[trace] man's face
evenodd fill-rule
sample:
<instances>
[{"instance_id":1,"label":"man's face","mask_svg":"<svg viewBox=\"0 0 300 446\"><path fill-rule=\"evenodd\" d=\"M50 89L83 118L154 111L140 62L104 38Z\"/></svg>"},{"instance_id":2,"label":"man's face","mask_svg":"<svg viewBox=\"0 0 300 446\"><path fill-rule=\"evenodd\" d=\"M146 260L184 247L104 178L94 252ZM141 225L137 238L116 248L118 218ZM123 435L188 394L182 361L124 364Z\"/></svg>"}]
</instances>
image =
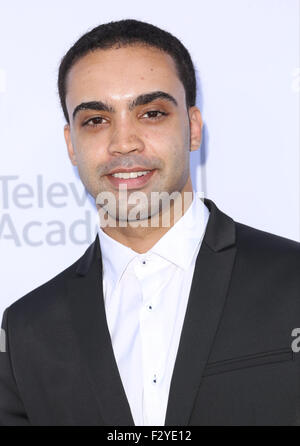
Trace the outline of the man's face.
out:
<instances>
[{"instance_id":1,"label":"man's face","mask_svg":"<svg viewBox=\"0 0 300 446\"><path fill-rule=\"evenodd\" d=\"M126 184L128 198L133 191L142 191L147 195L149 204L151 192L177 192L192 191L189 169L189 151L197 149L200 145L202 124L200 112L196 107L191 107L187 112L184 86L178 77L173 59L167 54L157 49L135 45L127 47L93 51L76 62L68 73L66 101L70 122L64 129L69 155L73 165L77 165L80 177L88 192L96 199L100 192L112 192L118 201L120 184ZM112 176L112 172L129 171L151 172L136 178L123 179ZM95 103L78 107L82 103Z\"/></svg>"}]
</instances>

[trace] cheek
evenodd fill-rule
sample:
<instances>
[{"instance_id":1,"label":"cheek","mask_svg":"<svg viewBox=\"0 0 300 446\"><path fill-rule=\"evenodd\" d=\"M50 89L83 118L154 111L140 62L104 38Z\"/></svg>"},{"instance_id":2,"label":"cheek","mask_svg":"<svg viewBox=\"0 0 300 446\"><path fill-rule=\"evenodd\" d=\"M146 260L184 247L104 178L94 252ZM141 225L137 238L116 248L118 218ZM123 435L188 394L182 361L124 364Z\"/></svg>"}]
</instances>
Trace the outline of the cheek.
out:
<instances>
[{"instance_id":1,"label":"cheek","mask_svg":"<svg viewBox=\"0 0 300 446\"><path fill-rule=\"evenodd\" d=\"M80 174L80 176L85 178L86 180L94 176L93 173L95 172L97 165L97 161L93 155L93 151L87 151L81 150L77 155L77 162L78 170Z\"/></svg>"},{"instance_id":2,"label":"cheek","mask_svg":"<svg viewBox=\"0 0 300 446\"><path fill-rule=\"evenodd\" d=\"M91 167L99 161L98 159L101 155L101 151L99 149L100 144L99 142L99 138L88 136L90 137L82 137L81 135L76 138L76 144L75 149L77 161L81 164L84 168Z\"/></svg>"}]
</instances>

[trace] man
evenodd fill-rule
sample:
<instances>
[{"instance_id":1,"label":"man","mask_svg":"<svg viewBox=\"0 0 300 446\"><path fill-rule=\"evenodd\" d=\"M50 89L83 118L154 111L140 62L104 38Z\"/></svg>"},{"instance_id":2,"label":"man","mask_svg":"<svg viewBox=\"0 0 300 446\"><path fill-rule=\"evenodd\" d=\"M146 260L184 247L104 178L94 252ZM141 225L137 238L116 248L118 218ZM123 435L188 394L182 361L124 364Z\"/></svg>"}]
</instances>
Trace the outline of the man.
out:
<instances>
[{"instance_id":1,"label":"man","mask_svg":"<svg viewBox=\"0 0 300 446\"><path fill-rule=\"evenodd\" d=\"M300 324L299 279L300 256L299 243L238 223L220 210L212 200L202 198L193 190L189 169L189 152L198 149L201 143L202 120L200 110L195 106L196 88L194 67L188 52L175 36L151 25L131 19L99 26L80 38L62 59L59 70L58 88L66 123L64 133L69 156L87 190L94 198L100 214L116 224L105 225L102 218L96 239L79 260L55 277L6 308L2 323L3 345L0 357L0 421L2 425L242 425L294 425L300 423L299 357L292 346L294 329ZM167 200L150 202L155 193L175 194L168 209ZM134 195L139 191L141 200L139 212L134 215ZM168 225L162 224L167 212L171 211Z\"/></svg>"}]
</instances>

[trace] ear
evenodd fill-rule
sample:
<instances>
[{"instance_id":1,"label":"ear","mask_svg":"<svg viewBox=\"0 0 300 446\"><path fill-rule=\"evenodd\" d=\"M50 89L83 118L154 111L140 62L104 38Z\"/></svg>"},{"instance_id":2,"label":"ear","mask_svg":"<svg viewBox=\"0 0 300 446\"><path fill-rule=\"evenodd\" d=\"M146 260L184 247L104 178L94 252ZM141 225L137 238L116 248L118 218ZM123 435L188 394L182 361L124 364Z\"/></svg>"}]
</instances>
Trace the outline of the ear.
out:
<instances>
[{"instance_id":1,"label":"ear","mask_svg":"<svg viewBox=\"0 0 300 446\"><path fill-rule=\"evenodd\" d=\"M77 165L76 157L72 142L71 138L71 134L70 125L68 124L67 123L64 127L64 135L67 147L68 153L70 159L72 164L75 166Z\"/></svg>"},{"instance_id":2,"label":"ear","mask_svg":"<svg viewBox=\"0 0 300 446\"><path fill-rule=\"evenodd\" d=\"M190 131L190 151L193 151L199 149L202 139L202 131L203 123L201 113L198 107L194 106L189 108Z\"/></svg>"}]
</instances>

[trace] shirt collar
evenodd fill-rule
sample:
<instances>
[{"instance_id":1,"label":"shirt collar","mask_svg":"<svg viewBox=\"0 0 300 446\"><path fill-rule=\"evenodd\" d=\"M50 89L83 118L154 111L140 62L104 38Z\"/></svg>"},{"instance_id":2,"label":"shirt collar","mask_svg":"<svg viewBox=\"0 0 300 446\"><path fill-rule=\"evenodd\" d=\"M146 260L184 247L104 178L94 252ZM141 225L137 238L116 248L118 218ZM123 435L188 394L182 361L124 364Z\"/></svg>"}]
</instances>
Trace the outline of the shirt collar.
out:
<instances>
[{"instance_id":1,"label":"shirt collar","mask_svg":"<svg viewBox=\"0 0 300 446\"><path fill-rule=\"evenodd\" d=\"M185 270L188 269L196 253L204 234L209 215L209 210L201 199L201 195L195 191L193 191L193 199L191 204L183 216L179 219L149 251L155 253Z\"/></svg>"},{"instance_id":2,"label":"shirt collar","mask_svg":"<svg viewBox=\"0 0 300 446\"><path fill-rule=\"evenodd\" d=\"M130 261L139 254L135 251L121 243L115 240L111 237L106 234L100 226L98 226L98 231L102 260L103 267L105 274L109 276L111 283L117 284Z\"/></svg>"},{"instance_id":3,"label":"shirt collar","mask_svg":"<svg viewBox=\"0 0 300 446\"><path fill-rule=\"evenodd\" d=\"M107 235L99 225L98 230L100 246L105 273L109 275L112 282L116 284L119 280L130 261L135 257L142 256L146 258L153 253L178 266L184 270L188 269L195 255L203 237L209 216L209 211L201 198L201 194L193 190L193 199L191 204L184 214L158 241L147 253L140 254Z\"/></svg>"}]
</instances>

